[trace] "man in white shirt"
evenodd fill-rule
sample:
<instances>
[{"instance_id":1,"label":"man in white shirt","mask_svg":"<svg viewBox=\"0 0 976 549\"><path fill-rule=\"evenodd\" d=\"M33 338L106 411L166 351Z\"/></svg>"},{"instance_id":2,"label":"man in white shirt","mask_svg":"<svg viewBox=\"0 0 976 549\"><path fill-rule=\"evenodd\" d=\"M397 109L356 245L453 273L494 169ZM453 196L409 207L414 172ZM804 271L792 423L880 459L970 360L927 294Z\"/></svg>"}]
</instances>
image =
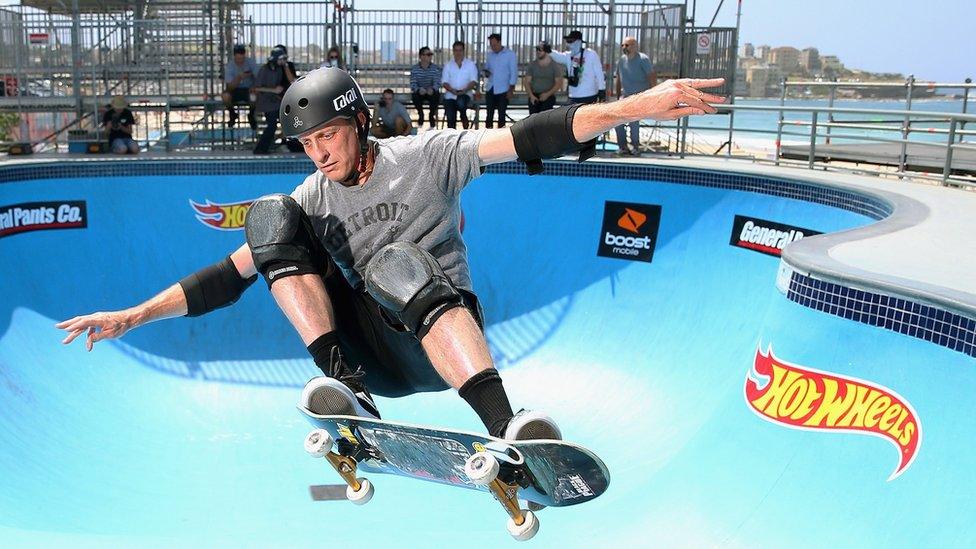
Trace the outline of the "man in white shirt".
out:
<instances>
[{"instance_id":1,"label":"man in white shirt","mask_svg":"<svg viewBox=\"0 0 976 549\"><path fill-rule=\"evenodd\" d=\"M442 77L442 84L445 90L443 97L443 103L447 120L447 128L456 129L457 118L459 111L463 128L467 129L469 125L466 111L470 104L472 99L471 91L477 86L478 72L474 62L465 58L465 43L459 40L454 42L452 46L453 60L445 64Z\"/></svg>"},{"instance_id":2,"label":"man in white shirt","mask_svg":"<svg viewBox=\"0 0 976 549\"><path fill-rule=\"evenodd\" d=\"M575 29L563 38L570 51L564 52L551 52L551 57L567 67L568 95L570 104L588 104L606 100L606 82L601 60L596 52L586 47L581 31Z\"/></svg>"},{"instance_id":3,"label":"man in white shirt","mask_svg":"<svg viewBox=\"0 0 976 549\"><path fill-rule=\"evenodd\" d=\"M488 37L489 49L486 55L485 70L485 75L488 79L488 88L485 93L487 113L486 118L486 128L492 128L496 107L498 112L498 127L506 127L505 115L507 106L514 93L514 89L518 76L517 58L514 52L501 44L501 34L493 33Z\"/></svg>"}]
</instances>

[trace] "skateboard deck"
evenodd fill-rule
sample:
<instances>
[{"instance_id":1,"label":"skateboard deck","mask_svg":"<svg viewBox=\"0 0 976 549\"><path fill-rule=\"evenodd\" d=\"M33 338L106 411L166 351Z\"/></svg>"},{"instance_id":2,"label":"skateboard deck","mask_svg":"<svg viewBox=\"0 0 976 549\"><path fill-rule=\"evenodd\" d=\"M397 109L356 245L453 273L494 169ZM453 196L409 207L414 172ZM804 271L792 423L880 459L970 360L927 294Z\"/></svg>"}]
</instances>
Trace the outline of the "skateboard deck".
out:
<instances>
[{"instance_id":1,"label":"skateboard deck","mask_svg":"<svg viewBox=\"0 0 976 549\"><path fill-rule=\"evenodd\" d=\"M499 466L497 477L512 497L515 489L519 498L549 507L577 505L594 499L607 490L609 483L609 472L602 460L584 447L565 441L508 441L477 433L349 416L321 416L299 407L302 413L315 428L326 430L334 441L337 454L355 460L359 472L389 474L488 492L490 487L473 482L465 470L466 461L478 452L484 452L497 459Z\"/></svg>"}]
</instances>

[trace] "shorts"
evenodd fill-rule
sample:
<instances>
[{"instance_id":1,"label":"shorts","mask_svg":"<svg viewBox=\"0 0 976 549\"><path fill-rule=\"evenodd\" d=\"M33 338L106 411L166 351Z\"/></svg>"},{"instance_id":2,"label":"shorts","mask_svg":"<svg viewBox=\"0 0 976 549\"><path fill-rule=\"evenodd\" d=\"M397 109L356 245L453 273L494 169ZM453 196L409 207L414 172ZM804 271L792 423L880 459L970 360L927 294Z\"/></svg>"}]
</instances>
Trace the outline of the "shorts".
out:
<instances>
[{"instance_id":1,"label":"shorts","mask_svg":"<svg viewBox=\"0 0 976 549\"><path fill-rule=\"evenodd\" d=\"M440 391L450 388L434 368L416 335L401 324L363 289L353 288L334 264L312 229L310 222L306 215L302 225L313 243L312 256L314 268L323 275L324 283L333 307L338 333L347 364L354 369L362 365L365 371L367 387L372 394L388 397L398 397L420 392ZM484 330L484 317L478 298L473 292L458 288L463 304L471 313L480 328Z\"/></svg>"},{"instance_id":2,"label":"shorts","mask_svg":"<svg viewBox=\"0 0 976 549\"><path fill-rule=\"evenodd\" d=\"M366 375L366 384L372 394L389 397L397 397L419 392L441 391L450 387L437 373L416 336L399 323L365 291L352 288L338 269L333 268L331 275L325 278L326 288L333 305L337 327L347 363L353 368L362 365ZM483 315L478 298L471 292L459 289L465 307L469 309L480 328L484 328Z\"/></svg>"}]
</instances>

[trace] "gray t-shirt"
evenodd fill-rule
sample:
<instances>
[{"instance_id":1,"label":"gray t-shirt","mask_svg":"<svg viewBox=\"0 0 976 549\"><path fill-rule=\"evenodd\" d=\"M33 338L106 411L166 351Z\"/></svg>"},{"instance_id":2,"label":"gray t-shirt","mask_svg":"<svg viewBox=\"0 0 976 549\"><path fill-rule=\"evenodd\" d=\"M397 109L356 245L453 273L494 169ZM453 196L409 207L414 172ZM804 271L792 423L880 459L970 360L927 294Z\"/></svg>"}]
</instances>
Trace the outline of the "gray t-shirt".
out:
<instances>
[{"instance_id":1,"label":"gray t-shirt","mask_svg":"<svg viewBox=\"0 0 976 549\"><path fill-rule=\"evenodd\" d=\"M238 66L233 60L225 67L225 82L230 83L240 74L247 72L252 74L244 77L238 85L238 88L250 88L254 86L254 77L258 72L254 60L246 57L242 66Z\"/></svg>"},{"instance_id":2,"label":"gray t-shirt","mask_svg":"<svg viewBox=\"0 0 976 549\"><path fill-rule=\"evenodd\" d=\"M374 111L376 116L387 129L395 129L395 121L398 116L402 117L409 125L410 120L410 116L404 105L398 101L394 100L391 105L387 105L386 108L377 105Z\"/></svg>"},{"instance_id":3,"label":"gray t-shirt","mask_svg":"<svg viewBox=\"0 0 976 549\"><path fill-rule=\"evenodd\" d=\"M433 255L449 278L457 287L470 291L472 287L466 249L460 233L460 192L469 182L481 174L478 147L484 131L430 130L421 135L400 137L374 142L377 153L373 173L365 184L349 187L331 181L318 171L306 178L291 195L310 217L315 233L352 286L362 289L366 265L375 252L387 244L397 241L409 241L419 245Z\"/></svg>"},{"instance_id":4,"label":"gray t-shirt","mask_svg":"<svg viewBox=\"0 0 976 549\"><path fill-rule=\"evenodd\" d=\"M621 56L617 66L617 76L621 78L622 90L624 95L631 95L642 92L650 88L648 81L648 77L653 71L653 67L649 58L646 54L638 52L634 59L631 59L626 55Z\"/></svg>"},{"instance_id":5,"label":"gray t-shirt","mask_svg":"<svg viewBox=\"0 0 976 549\"><path fill-rule=\"evenodd\" d=\"M565 66L551 59L547 66L542 66L538 60L532 61L526 70L526 75L531 76L531 86L533 93L537 95L545 92L549 90L554 86L556 77L565 76Z\"/></svg>"}]
</instances>

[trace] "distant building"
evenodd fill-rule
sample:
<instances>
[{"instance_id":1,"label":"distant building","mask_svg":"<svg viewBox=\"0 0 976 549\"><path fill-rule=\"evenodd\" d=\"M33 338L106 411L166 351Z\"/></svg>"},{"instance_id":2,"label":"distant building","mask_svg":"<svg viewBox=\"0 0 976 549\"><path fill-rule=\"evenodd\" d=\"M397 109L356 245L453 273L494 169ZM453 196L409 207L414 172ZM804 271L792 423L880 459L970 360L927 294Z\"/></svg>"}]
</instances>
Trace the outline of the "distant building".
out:
<instances>
[{"instance_id":1,"label":"distant building","mask_svg":"<svg viewBox=\"0 0 976 549\"><path fill-rule=\"evenodd\" d=\"M821 57L820 56L821 68L825 71L841 71L845 68L843 64L837 56L831 55L826 55Z\"/></svg>"},{"instance_id":2,"label":"distant building","mask_svg":"<svg viewBox=\"0 0 976 549\"><path fill-rule=\"evenodd\" d=\"M777 65L782 71L787 72L793 71L799 67L800 51L792 47L785 46L774 48L769 52L768 63Z\"/></svg>"},{"instance_id":3,"label":"distant building","mask_svg":"<svg viewBox=\"0 0 976 549\"><path fill-rule=\"evenodd\" d=\"M745 43L743 48L742 57L747 58L751 58L755 57L755 49L752 43Z\"/></svg>"},{"instance_id":4,"label":"distant building","mask_svg":"<svg viewBox=\"0 0 976 549\"><path fill-rule=\"evenodd\" d=\"M818 50L812 47L810 48L806 48L801 51L799 57L799 65L808 72L818 72L821 68L821 62Z\"/></svg>"},{"instance_id":5,"label":"distant building","mask_svg":"<svg viewBox=\"0 0 976 549\"><path fill-rule=\"evenodd\" d=\"M741 67L736 69L735 76L735 81L734 96L741 97L749 96L749 85L747 79L747 70Z\"/></svg>"},{"instance_id":6,"label":"distant building","mask_svg":"<svg viewBox=\"0 0 976 549\"><path fill-rule=\"evenodd\" d=\"M771 47L767 45L762 45L755 49L755 57L765 62L768 62L768 58L771 50Z\"/></svg>"},{"instance_id":7,"label":"distant building","mask_svg":"<svg viewBox=\"0 0 976 549\"><path fill-rule=\"evenodd\" d=\"M749 97L766 97L776 94L780 89L782 77L782 73L778 66L762 65L756 65L746 70L746 80L748 84Z\"/></svg>"}]
</instances>

